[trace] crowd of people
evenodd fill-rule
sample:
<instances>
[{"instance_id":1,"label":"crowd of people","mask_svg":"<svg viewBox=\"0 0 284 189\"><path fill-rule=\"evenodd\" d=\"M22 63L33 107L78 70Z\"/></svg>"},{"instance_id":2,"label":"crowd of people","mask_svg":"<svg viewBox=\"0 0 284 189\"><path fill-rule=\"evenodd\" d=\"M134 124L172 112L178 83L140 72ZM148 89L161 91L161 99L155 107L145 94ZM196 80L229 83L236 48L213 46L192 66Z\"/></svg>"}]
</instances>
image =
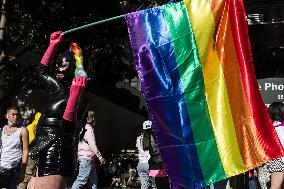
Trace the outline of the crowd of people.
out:
<instances>
[{"instance_id":1,"label":"crowd of people","mask_svg":"<svg viewBox=\"0 0 284 189\"><path fill-rule=\"evenodd\" d=\"M8 107L6 113L7 125L1 126L0 133L0 188L41 189L63 189L67 188L76 189L87 187L97 189L99 182L104 183L110 188L121 187L148 189L171 189L171 183L165 166L161 158L155 135L152 131L152 121L147 120L142 124L143 132L136 138L137 158L130 158L125 161L118 158L108 158L103 156L97 146L94 131L95 119L95 112L89 109L88 96L84 90L88 82L88 77L83 67L83 60L81 48L75 43L71 43L68 50L57 57L56 61L53 60L56 48L62 40L63 36L62 32L54 32L50 38L50 43L41 60L39 67L38 78L48 92L50 101L36 114L32 123L25 128L18 123L19 111L15 106ZM258 177L259 188L263 189L267 188L267 174L270 179L270 189L280 189L284 179L284 158L279 158L270 161L249 173L250 179ZM282 145L284 145L284 104L280 102L273 102L268 109L271 119ZM221 182L208 187L218 189L229 187ZM251 189L256 189L257 185L250 184Z\"/></svg>"},{"instance_id":2,"label":"crowd of people","mask_svg":"<svg viewBox=\"0 0 284 189\"><path fill-rule=\"evenodd\" d=\"M38 179L39 167L39 160L28 155L29 148L38 135L37 133L39 126L40 117L45 115L41 113L37 113L31 124L24 128L18 124L19 110L15 107L9 107L6 112L7 124L0 129L0 145L1 149L0 158L0 187L15 189L14 188L22 189L31 188L50 188L47 183L52 184L52 187L77 189L86 187L94 189L98 189L98 180L100 180L100 186L112 188L130 188L153 189L165 189L170 188L170 180L160 155L152 129L152 122L149 120L144 121L142 126L143 130L136 140L137 154L126 157L110 157L104 158L101 154L96 144L94 129L95 123L95 111L88 111L87 116L86 123L79 132L78 143L75 161L77 166L72 166L72 176L68 177L60 174L41 176L49 178L43 182L43 178ZM245 174L248 178L246 188L251 189L280 189L284 179L284 163L283 158L278 158L268 162L257 168ZM274 127L280 139L282 146L284 139L284 104L280 102L273 102L268 109ZM222 189L229 188L231 179L219 182L207 187L207 189ZM236 189L232 186L231 188Z\"/></svg>"}]
</instances>

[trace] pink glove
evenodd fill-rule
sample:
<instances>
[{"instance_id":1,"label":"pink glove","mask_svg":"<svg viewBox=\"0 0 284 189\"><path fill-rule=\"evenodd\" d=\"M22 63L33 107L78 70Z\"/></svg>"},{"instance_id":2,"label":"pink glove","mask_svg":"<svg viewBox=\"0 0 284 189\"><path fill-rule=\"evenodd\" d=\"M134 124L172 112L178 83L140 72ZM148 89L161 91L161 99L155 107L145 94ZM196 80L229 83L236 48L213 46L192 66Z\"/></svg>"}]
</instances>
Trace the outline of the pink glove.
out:
<instances>
[{"instance_id":1,"label":"pink glove","mask_svg":"<svg viewBox=\"0 0 284 189\"><path fill-rule=\"evenodd\" d=\"M53 58L54 51L57 46L62 40L63 36L62 32L58 31L59 32L55 32L51 34L50 38L50 42L49 46L46 51L44 55L41 60L41 64L45 65L46 67L51 61L52 56Z\"/></svg>"},{"instance_id":2,"label":"pink glove","mask_svg":"<svg viewBox=\"0 0 284 189\"><path fill-rule=\"evenodd\" d=\"M70 96L67 103L63 117L66 120L71 121L75 121L76 117L77 107L77 103L80 96L85 86L86 78L84 77L80 77L78 78L74 78L72 82L72 84L70 90Z\"/></svg>"}]
</instances>

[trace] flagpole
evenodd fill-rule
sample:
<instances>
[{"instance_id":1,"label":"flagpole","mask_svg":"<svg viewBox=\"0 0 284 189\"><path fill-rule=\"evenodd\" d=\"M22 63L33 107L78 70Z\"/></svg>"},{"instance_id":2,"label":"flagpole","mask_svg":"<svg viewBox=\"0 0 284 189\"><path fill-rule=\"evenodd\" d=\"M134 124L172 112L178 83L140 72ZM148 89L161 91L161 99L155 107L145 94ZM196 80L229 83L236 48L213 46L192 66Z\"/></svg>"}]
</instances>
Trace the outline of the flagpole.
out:
<instances>
[{"instance_id":1,"label":"flagpole","mask_svg":"<svg viewBox=\"0 0 284 189\"><path fill-rule=\"evenodd\" d=\"M117 16L110 18L99 21L98 21L88 24L75 28L62 32L63 35L77 31L83 29L93 26L103 23L119 19L125 17L125 15L121 15Z\"/></svg>"}]
</instances>

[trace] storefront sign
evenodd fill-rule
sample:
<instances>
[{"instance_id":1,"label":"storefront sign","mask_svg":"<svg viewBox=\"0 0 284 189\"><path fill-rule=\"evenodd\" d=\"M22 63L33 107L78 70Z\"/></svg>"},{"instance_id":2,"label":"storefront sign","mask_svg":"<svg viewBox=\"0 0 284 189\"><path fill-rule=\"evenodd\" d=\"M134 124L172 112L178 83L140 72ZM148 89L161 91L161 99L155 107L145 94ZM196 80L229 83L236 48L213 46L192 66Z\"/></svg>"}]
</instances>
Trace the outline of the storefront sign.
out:
<instances>
[{"instance_id":1,"label":"storefront sign","mask_svg":"<svg viewBox=\"0 0 284 189\"><path fill-rule=\"evenodd\" d=\"M259 88L263 100L266 106L268 106L273 102L277 101L284 102L284 78L265 78L267 79L262 79L258 80Z\"/></svg>"}]
</instances>

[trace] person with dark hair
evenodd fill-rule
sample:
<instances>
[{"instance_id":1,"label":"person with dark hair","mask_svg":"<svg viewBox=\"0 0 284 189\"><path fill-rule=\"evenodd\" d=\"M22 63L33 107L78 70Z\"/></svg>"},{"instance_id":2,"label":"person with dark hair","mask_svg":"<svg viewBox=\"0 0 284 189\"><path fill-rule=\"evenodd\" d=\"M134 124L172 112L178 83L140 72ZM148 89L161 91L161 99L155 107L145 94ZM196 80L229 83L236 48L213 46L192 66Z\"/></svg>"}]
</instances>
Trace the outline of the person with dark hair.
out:
<instances>
[{"instance_id":1,"label":"person with dark hair","mask_svg":"<svg viewBox=\"0 0 284 189\"><path fill-rule=\"evenodd\" d=\"M154 187L158 189L169 189L170 185L168 175L161 158L159 149L156 142L152 132L152 123L150 120L146 120L143 124L143 129L145 130L143 134L143 143L144 149L149 149L150 157L149 162L148 160L149 166L149 176L152 177Z\"/></svg>"},{"instance_id":2,"label":"person with dark hair","mask_svg":"<svg viewBox=\"0 0 284 189\"><path fill-rule=\"evenodd\" d=\"M148 122L144 122L143 127L143 131L140 136L137 137L136 142L136 147L138 150L138 159L139 161L137 167L137 171L140 178L141 185L141 189L146 189L150 188L151 184L149 176L149 166L148 162L150 158L150 154L149 150L150 146L150 140L149 142L150 137L145 138L143 137L146 133L149 128L146 126L150 125L145 124Z\"/></svg>"},{"instance_id":3,"label":"person with dark hair","mask_svg":"<svg viewBox=\"0 0 284 189\"><path fill-rule=\"evenodd\" d=\"M137 172L135 168L134 161L133 163L131 159L129 163L128 161L128 173L126 173L127 177L127 182L126 186L130 188L138 186L137 185Z\"/></svg>"},{"instance_id":4,"label":"person with dark hair","mask_svg":"<svg viewBox=\"0 0 284 189\"><path fill-rule=\"evenodd\" d=\"M19 126L18 122L19 114L17 107L11 107L7 109L6 116L8 123L4 127L0 129L0 184L0 188L5 187L12 189L16 189L18 182L21 182L24 178L27 163L28 159L28 132L26 128Z\"/></svg>"},{"instance_id":5,"label":"person with dark hair","mask_svg":"<svg viewBox=\"0 0 284 189\"><path fill-rule=\"evenodd\" d=\"M110 163L109 167L109 171L112 176L112 180L109 188L114 188L114 187L123 185L123 180L122 176L124 173L123 165L122 164L121 159L117 158L114 158Z\"/></svg>"},{"instance_id":6,"label":"person with dark hair","mask_svg":"<svg viewBox=\"0 0 284 189\"><path fill-rule=\"evenodd\" d=\"M271 182L271 189L280 189L282 184L283 184L284 174L284 161L283 156L282 158L278 158L270 161L269 162L262 165L262 166L258 167L258 179L261 189L267 189L268 187L269 179ZM281 102L274 102L269 106L268 111L271 118L272 124L273 125L275 129L282 146L284 147L284 104Z\"/></svg>"},{"instance_id":7,"label":"person with dark hair","mask_svg":"<svg viewBox=\"0 0 284 189\"><path fill-rule=\"evenodd\" d=\"M270 115L275 129L282 145L284 148L284 104L281 102L274 102L269 106L268 110ZM280 158L278 158L271 161L267 163L267 168L268 170L271 174L271 185L270 189L281 189L282 183L283 185L284 175L284 157Z\"/></svg>"},{"instance_id":8,"label":"person with dark hair","mask_svg":"<svg viewBox=\"0 0 284 189\"><path fill-rule=\"evenodd\" d=\"M96 141L93 129L93 126L95 122L95 114L93 111L89 111L88 114L87 123L81 133L80 133L78 149L79 169L78 174L75 181L72 186L72 189L78 189L82 188L87 182L89 178L89 188L93 189L97 189L97 182L98 184L97 173L95 164L95 160L98 158L100 162L101 166L102 165L106 163L106 161L102 156L96 144Z\"/></svg>"},{"instance_id":9,"label":"person with dark hair","mask_svg":"<svg viewBox=\"0 0 284 189\"><path fill-rule=\"evenodd\" d=\"M30 153L30 157L36 161L36 170L28 185L28 188L44 189L48 188L61 189L66 187L68 179L72 177L75 169L76 161L77 138L76 131L86 123L88 107L88 99L84 89L86 85L86 76L85 72L76 73L76 68L80 67L81 72L82 63L83 59L81 49L76 43L72 43L67 51L59 56L54 64L52 64L55 50L63 38L62 32L53 32L50 37L50 43L44 55L41 60L39 67L39 80L47 90L49 95L49 102L40 110L41 114L36 130L36 136L30 145L31 149ZM75 75L79 77L74 78Z\"/></svg>"},{"instance_id":10,"label":"person with dark hair","mask_svg":"<svg viewBox=\"0 0 284 189\"><path fill-rule=\"evenodd\" d=\"M145 127L143 127L143 131L140 136L137 137L136 142L136 146L138 150L138 159L139 161L137 167L138 174L140 178L141 185L141 189L148 189L151 185L149 175L149 166L148 162L150 158L149 148L150 144L149 138L145 138L143 137L145 133L146 131L147 133L147 128ZM147 125L145 124L144 124L145 126Z\"/></svg>"}]
</instances>

